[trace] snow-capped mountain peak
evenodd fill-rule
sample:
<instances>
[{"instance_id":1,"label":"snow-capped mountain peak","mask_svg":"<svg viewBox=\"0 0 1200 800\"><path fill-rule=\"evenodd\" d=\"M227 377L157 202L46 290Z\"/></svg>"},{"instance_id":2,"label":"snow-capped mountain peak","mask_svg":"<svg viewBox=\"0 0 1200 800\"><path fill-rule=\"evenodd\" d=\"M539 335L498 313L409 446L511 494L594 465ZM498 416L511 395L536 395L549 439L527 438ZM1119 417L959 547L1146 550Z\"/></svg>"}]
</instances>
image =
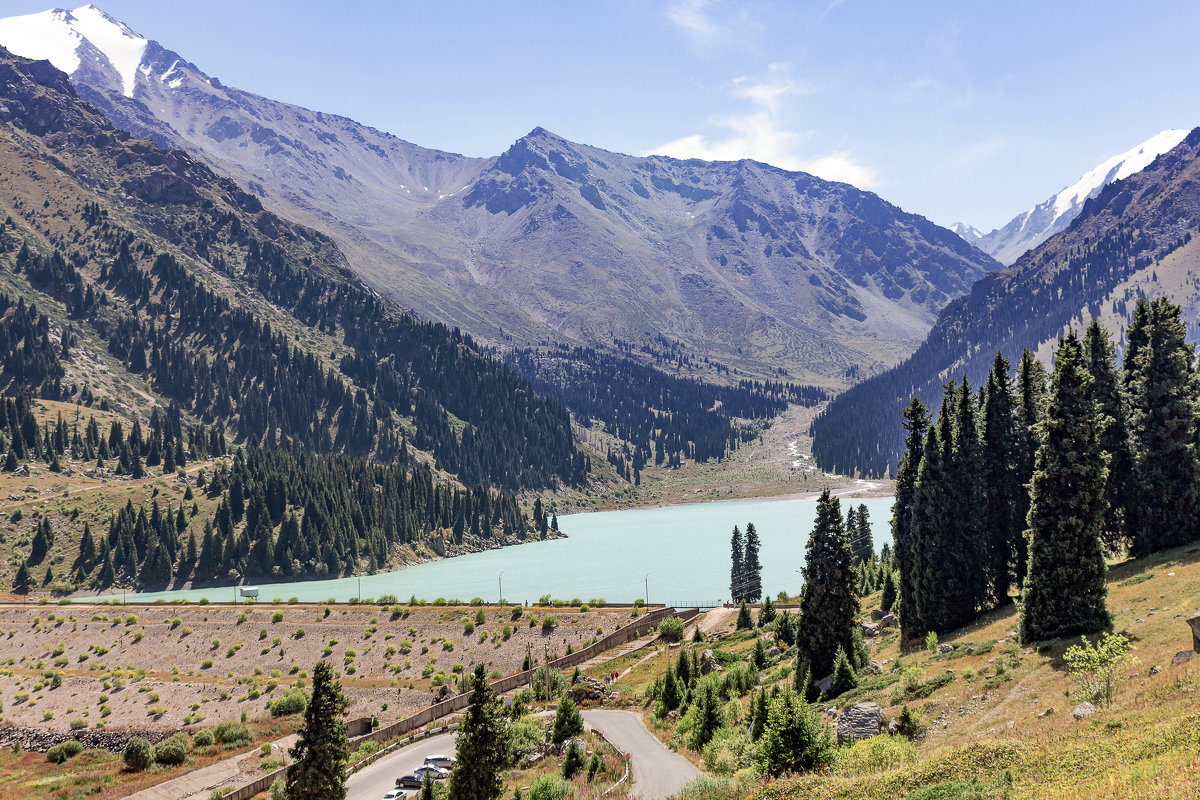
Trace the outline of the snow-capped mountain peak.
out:
<instances>
[{"instance_id":1,"label":"snow-capped mountain peak","mask_svg":"<svg viewBox=\"0 0 1200 800\"><path fill-rule=\"evenodd\" d=\"M83 66L104 59L119 79L124 96L133 97L137 72L149 41L91 3L72 10L57 9L28 15L0 19L0 42L13 53L28 58L49 60L54 66L72 75Z\"/></svg>"},{"instance_id":2,"label":"snow-capped mountain peak","mask_svg":"<svg viewBox=\"0 0 1200 800\"><path fill-rule=\"evenodd\" d=\"M985 235L975 227L959 221L954 223L950 226L950 230L971 244L976 244Z\"/></svg>"},{"instance_id":3,"label":"snow-capped mountain peak","mask_svg":"<svg viewBox=\"0 0 1200 800\"><path fill-rule=\"evenodd\" d=\"M951 228L961 237L1006 265L1015 262L1020 256L1066 228L1081 212L1086 201L1095 196L1107 185L1142 171L1160 155L1173 149L1182 142L1189 132L1185 129L1168 129L1127 151L1108 159L1080 177L1077 181L1031 209L1017 216L1004 226L984 235L960 222Z\"/></svg>"}]
</instances>

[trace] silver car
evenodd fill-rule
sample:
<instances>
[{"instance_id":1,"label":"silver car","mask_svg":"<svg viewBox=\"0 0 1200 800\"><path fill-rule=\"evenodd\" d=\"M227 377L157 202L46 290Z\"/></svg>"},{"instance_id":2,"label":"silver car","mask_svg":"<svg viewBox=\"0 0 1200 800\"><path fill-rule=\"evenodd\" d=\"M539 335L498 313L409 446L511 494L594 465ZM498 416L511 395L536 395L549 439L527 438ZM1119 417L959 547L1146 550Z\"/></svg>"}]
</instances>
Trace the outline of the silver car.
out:
<instances>
[{"instance_id":1,"label":"silver car","mask_svg":"<svg viewBox=\"0 0 1200 800\"><path fill-rule=\"evenodd\" d=\"M455 762L455 757L439 754L429 756L424 759L424 764L439 767L445 769L451 769Z\"/></svg>"}]
</instances>

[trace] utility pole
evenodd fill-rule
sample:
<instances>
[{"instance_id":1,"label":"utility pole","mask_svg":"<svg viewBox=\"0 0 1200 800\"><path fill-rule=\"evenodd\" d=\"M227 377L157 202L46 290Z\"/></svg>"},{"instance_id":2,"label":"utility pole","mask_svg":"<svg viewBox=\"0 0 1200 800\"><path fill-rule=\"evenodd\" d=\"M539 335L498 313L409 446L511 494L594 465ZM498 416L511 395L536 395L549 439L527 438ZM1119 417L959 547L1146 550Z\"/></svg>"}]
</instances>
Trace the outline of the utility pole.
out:
<instances>
[{"instance_id":1,"label":"utility pole","mask_svg":"<svg viewBox=\"0 0 1200 800\"><path fill-rule=\"evenodd\" d=\"M547 695L547 703L549 704L551 700L550 669L548 651L548 643L544 643L544 663L545 679Z\"/></svg>"},{"instance_id":2,"label":"utility pole","mask_svg":"<svg viewBox=\"0 0 1200 800\"><path fill-rule=\"evenodd\" d=\"M358 590L357 591L358 596L358 600L361 604L362 599L361 584L361 575L357 579Z\"/></svg>"},{"instance_id":3,"label":"utility pole","mask_svg":"<svg viewBox=\"0 0 1200 800\"><path fill-rule=\"evenodd\" d=\"M647 607L649 606L648 585L648 572L644 578L645 585L644 590L644 602Z\"/></svg>"},{"instance_id":4,"label":"utility pole","mask_svg":"<svg viewBox=\"0 0 1200 800\"><path fill-rule=\"evenodd\" d=\"M501 570L498 576L498 604L503 602L502 577L504 570Z\"/></svg>"}]
</instances>

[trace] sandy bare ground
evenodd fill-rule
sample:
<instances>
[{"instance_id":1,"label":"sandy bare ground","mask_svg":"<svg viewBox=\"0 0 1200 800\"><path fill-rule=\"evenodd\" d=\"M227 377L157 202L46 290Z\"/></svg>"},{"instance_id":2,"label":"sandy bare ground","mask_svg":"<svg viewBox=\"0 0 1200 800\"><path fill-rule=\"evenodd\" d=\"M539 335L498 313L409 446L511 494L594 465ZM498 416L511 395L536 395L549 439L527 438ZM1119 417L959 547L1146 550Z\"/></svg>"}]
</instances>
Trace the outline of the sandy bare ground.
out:
<instances>
[{"instance_id":1,"label":"sandy bare ground","mask_svg":"<svg viewBox=\"0 0 1200 800\"><path fill-rule=\"evenodd\" d=\"M424 607L396 617L376 606L329 606L318 605L250 606L0 606L0 689L4 723L65 731L76 721L76 726L176 730L188 724L212 725L221 720L266 714L268 701L283 694L322 657L335 664L350 702L350 717L377 715L384 724L430 704L435 677L448 680L482 662L490 673L509 674L520 670L528 648L539 661L548 649L551 655L565 655L568 645L576 650L628 620L628 610L522 609L520 620L512 621L510 607ZM62 686L51 687L46 672L59 673ZM549 631L540 624L548 614L559 623ZM483 610L485 623L475 624L476 614Z\"/></svg>"}]
</instances>

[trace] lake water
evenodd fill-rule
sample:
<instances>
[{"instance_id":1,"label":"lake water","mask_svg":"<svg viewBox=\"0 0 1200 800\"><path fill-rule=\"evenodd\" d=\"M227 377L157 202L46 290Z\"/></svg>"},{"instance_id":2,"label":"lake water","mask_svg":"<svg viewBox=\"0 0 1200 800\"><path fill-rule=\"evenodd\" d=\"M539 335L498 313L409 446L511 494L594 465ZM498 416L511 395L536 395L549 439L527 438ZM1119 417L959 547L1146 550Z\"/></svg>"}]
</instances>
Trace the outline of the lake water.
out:
<instances>
[{"instance_id":1,"label":"lake water","mask_svg":"<svg viewBox=\"0 0 1200 800\"><path fill-rule=\"evenodd\" d=\"M770 499L707 503L659 508L573 514L559 517L560 529L568 538L535 542L452 558L370 576L261 585L262 599L298 597L302 602L393 594L402 601L414 595L431 601L437 597L496 601L502 580L504 596L509 602L533 602L546 593L556 598L602 598L614 602L631 601L647 594L649 602L674 604L723 601L729 597L730 537L733 526L754 522L760 536L763 587L772 597L782 589L794 595L800 588L805 545L815 517L816 499ZM890 539L890 514L893 498L842 499L843 516L849 503L868 506L876 549ZM232 600L235 588L209 588L198 590L129 594L127 599L145 602L159 599Z\"/></svg>"}]
</instances>

